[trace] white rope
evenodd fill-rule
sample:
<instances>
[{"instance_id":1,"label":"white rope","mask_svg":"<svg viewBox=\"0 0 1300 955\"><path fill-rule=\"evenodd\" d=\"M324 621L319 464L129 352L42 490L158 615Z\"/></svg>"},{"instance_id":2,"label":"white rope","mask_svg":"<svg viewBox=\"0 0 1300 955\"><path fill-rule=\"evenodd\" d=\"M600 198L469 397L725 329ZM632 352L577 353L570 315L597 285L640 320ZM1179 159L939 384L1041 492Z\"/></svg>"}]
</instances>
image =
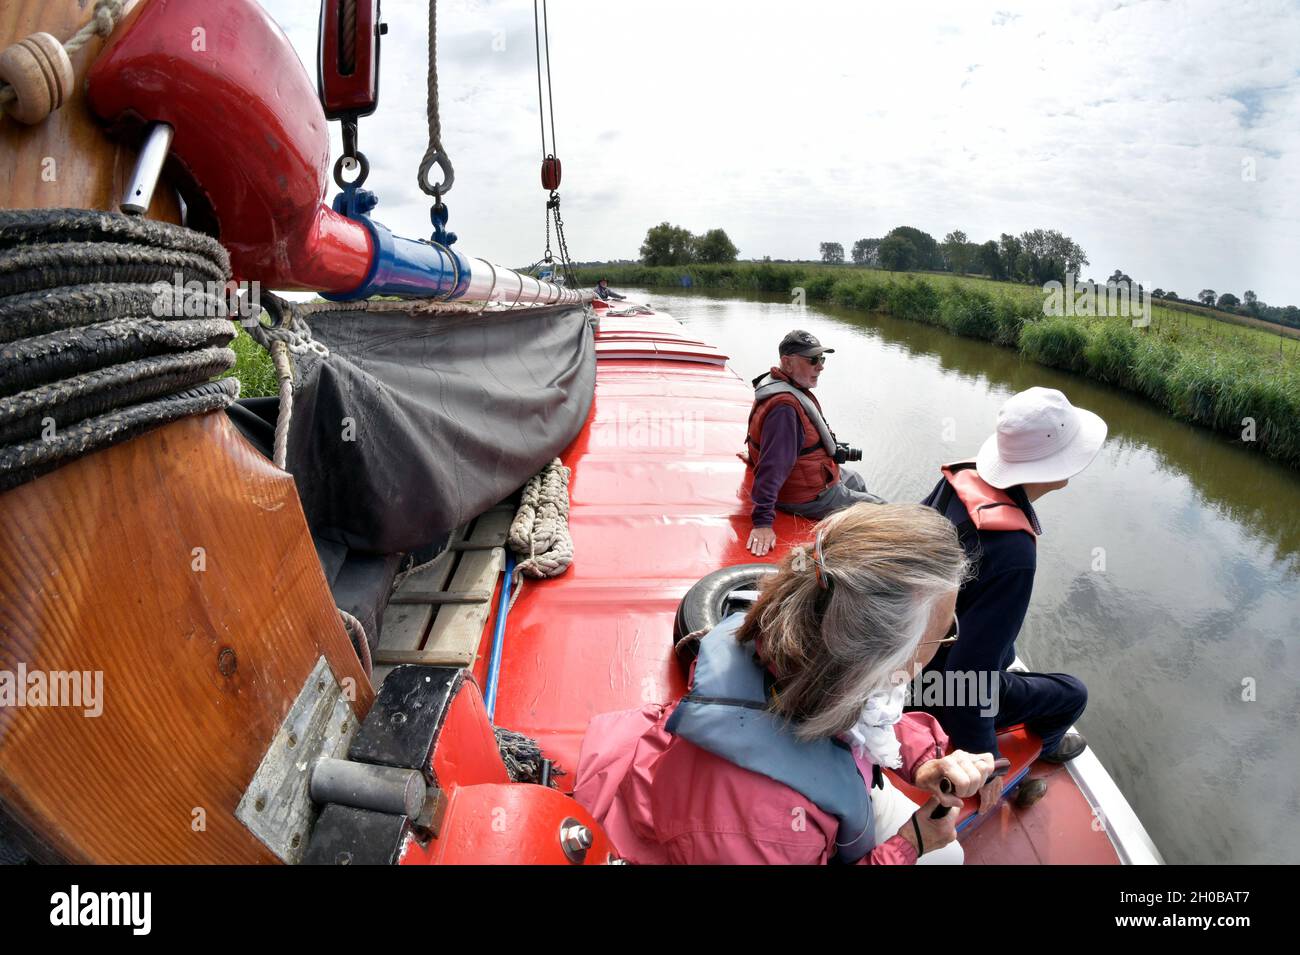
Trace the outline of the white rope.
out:
<instances>
[{"instance_id":1,"label":"white rope","mask_svg":"<svg viewBox=\"0 0 1300 955\"><path fill-rule=\"evenodd\" d=\"M97 0L90 20L85 24L67 41L63 45L69 56L73 55L95 35L106 38L110 35L122 13L124 0ZM3 104L16 98L14 88L8 84L0 84L0 110Z\"/></svg>"},{"instance_id":2,"label":"white rope","mask_svg":"<svg viewBox=\"0 0 1300 955\"><path fill-rule=\"evenodd\" d=\"M278 469L287 470L287 446L289 429L293 407L293 374L292 365L287 344L280 339L273 342L270 350L279 382L279 406L273 444L273 462Z\"/></svg>"},{"instance_id":3,"label":"white rope","mask_svg":"<svg viewBox=\"0 0 1300 955\"><path fill-rule=\"evenodd\" d=\"M573 563L574 551L568 525L569 501L568 485L571 471L556 458L526 484L522 493L522 500L508 534L508 543L518 560L512 578L512 594L510 604L511 608L520 593L523 575L538 579L560 576Z\"/></svg>"}]
</instances>

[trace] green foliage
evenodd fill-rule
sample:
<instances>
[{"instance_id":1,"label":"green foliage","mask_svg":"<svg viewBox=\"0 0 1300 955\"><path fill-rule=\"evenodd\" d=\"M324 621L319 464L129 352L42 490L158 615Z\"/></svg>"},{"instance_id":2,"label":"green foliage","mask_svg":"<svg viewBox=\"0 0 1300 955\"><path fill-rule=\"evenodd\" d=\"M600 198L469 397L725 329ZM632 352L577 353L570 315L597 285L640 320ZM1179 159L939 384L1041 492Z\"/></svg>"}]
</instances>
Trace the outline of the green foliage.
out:
<instances>
[{"instance_id":1,"label":"green foliage","mask_svg":"<svg viewBox=\"0 0 1300 955\"><path fill-rule=\"evenodd\" d=\"M905 236L890 235L881 241L878 251L878 258L882 268L892 271L905 271L919 267L919 261L920 257L915 247Z\"/></svg>"},{"instance_id":2,"label":"green foliage","mask_svg":"<svg viewBox=\"0 0 1300 955\"><path fill-rule=\"evenodd\" d=\"M844 252L842 244L837 242L822 242L820 245L820 253L822 262L829 264L842 264L844 261Z\"/></svg>"},{"instance_id":3,"label":"green foliage","mask_svg":"<svg viewBox=\"0 0 1300 955\"><path fill-rule=\"evenodd\" d=\"M240 382L240 396L245 398L271 396L278 393L277 379L272 360L269 354L240 327L231 347L236 353L236 366L221 377L237 377Z\"/></svg>"},{"instance_id":4,"label":"green foliage","mask_svg":"<svg viewBox=\"0 0 1300 955\"><path fill-rule=\"evenodd\" d=\"M694 238L689 231L679 226L675 226L665 221L649 229L640 250L642 261L649 266L682 265L694 260Z\"/></svg>"},{"instance_id":5,"label":"green foliage","mask_svg":"<svg viewBox=\"0 0 1300 955\"><path fill-rule=\"evenodd\" d=\"M730 263L735 261L738 251L723 229L718 228L710 230L695 240L695 254L696 260L702 263Z\"/></svg>"},{"instance_id":6,"label":"green foliage","mask_svg":"<svg viewBox=\"0 0 1300 955\"><path fill-rule=\"evenodd\" d=\"M1064 317L1048 317L1024 324L1020 340L1021 351L1028 357L1042 364L1072 371L1081 370L1085 365L1084 350L1088 336L1076 320Z\"/></svg>"}]
</instances>

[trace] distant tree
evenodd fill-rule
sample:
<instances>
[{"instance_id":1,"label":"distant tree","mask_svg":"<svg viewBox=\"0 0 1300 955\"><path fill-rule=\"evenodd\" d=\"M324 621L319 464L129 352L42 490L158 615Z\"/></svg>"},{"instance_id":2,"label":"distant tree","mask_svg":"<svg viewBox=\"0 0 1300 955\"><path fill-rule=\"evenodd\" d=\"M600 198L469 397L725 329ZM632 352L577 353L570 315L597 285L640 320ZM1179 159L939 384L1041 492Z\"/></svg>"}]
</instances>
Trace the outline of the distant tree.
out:
<instances>
[{"instance_id":1,"label":"distant tree","mask_svg":"<svg viewBox=\"0 0 1300 955\"><path fill-rule=\"evenodd\" d=\"M1152 296L1155 298L1164 298L1165 294L1164 290L1160 288L1153 289Z\"/></svg>"},{"instance_id":2,"label":"distant tree","mask_svg":"<svg viewBox=\"0 0 1300 955\"><path fill-rule=\"evenodd\" d=\"M1017 266L1023 251L1023 245L1017 237L1003 233L1000 238L998 249L1001 262L1002 276L1015 281L1021 280L1017 271Z\"/></svg>"},{"instance_id":3,"label":"distant tree","mask_svg":"<svg viewBox=\"0 0 1300 955\"><path fill-rule=\"evenodd\" d=\"M718 228L710 230L695 240L695 253L697 261L704 263L726 263L736 261L738 251L723 229Z\"/></svg>"},{"instance_id":4,"label":"distant tree","mask_svg":"<svg viewBox=\"0 0 1300 955\"><path fill-rule=\"evenodd\" d=\"M1089 264L1089 260L1081 247L1067 236L1056 230L1035 229L1021 234L1019 240L1024 251L1041 260L1057 259L1062 265L1064 270L1077 275L1081 269Z\"/></svg>"},{"instance_id":5,"label":"distant tree","mask_svg":"<svg viewBox=\"0 0 1300 955\"><path fill-rule=\"evenodd\" d=\"M965 233L960 230L953 230L946 235L940 248L944 266L947 270L959 273L969 272L970 261L969 252L970 244Z\"/></svg>"},{"instance_id":6,"label":"distant tree","mask_svg":"<svg viewBox=\"0 0 1300 955\"><path fill-rule=\"evenodd\" d=\"M1166 300L1177 300L1179 297L1176 291L1169 290L1165 292L1163 296Z\"/></svg>"},{"instance_id":7,"label":"distant tree","mask_svg":"<svg viewBox=\"0 0 1300 955\"><path fill-rule=\"evenodd\" d=\"M1204 289L1197 295L1200 302L1207 306L1213 307L1216 297L1216 292L1211 289Z\"/></svg>"},{"instance_id":8,"label":"distant tree","mask_svg":"<svg viewBox=\"0 0 1300 955\"><path fill-rule=\"evenodd\" d=\"M1225 310L1231 310L1235 308L1240 304L1240 300L1232 293L1224 293L1217 299L1216 307Z\"/></svg>"},{"instance_id":9,"label":"distant tree","mask_svg":"<svg viewBox=\"0 0 1300 955\"><path fill-rule=\"evenodd\" d=\"M640 253L643 264L650 266L675 265L689 264L694 258L694 238L688 230L665 222L647 230L646 238L640 248Z\"/></svg>"},{"instance_id":10,"label":"distant tree","mask_svg":"<svg viewBox=\"0 0 1300 955\"><path fill-rule=\"evenodd\" d=\"M844 252L842 244L837 242L822 242L820 245L820 253L823 262L829 264L842 264L844 261Z\"/></svg>"},{"instance_id":11,"label":"distant tree","mask_svg":"<svg viewBox=\"0 0 1300 955\"><path fill-rule=\"evenodd\" d=\"M906 268L938 270L943 268L943 263L936 240L926 232L910 226L900 226L891 230L885 238L900 238L906 240L914 250L911 264Z\"/></svg>"},{"instance_id":12,"label":"distant tree","mask_svg":"<svg viewBox=\"0 0 1300 955\"><path fill-rule=\"evenodd\" d=\"M978 261L984 272L994 279L1004 279L1007 275L1002 258L999 244L993 240L988 240L979 247Z\"/></svg>"},{"instance_id":13,"label":"distant tree","mask_svg":"<svg viewBox=\"0 0 1300 955\"><path fill-rule=\"evenodd\" d=\"M881 243L880 239L863 238L856 241L853 246L851 254L853 262L858 265L874 267L879 265L879 248Z\"/></svg>"},{"instance_id":14,"label":"distant tree","mask_svg":"<svg viewBox=\"0 0 1300 955\"><path fill-rule=\"evenodd\" d=\"M882 268L893 271L905 271L918 267L920 257L914 245L905 237L891 234L881 241L878 252L879 261Z\"/></svg>"},{"instance_id":15,"label":"distant tree","mask_svg":"<svg viewBox=\"0 0 1300 955\"><path fill-rule=\"evenodd\" d=\"M1118 284L1122 283L1129 284L1133 284L1133 279L1125 273L1117 268L1108 279L1106 284Z\"/></svg>"},{"instance_id":16,"label":"distant tree","mask_svg":"<svg viewBox=\"0 0 1300 955\"><path fill-rule=\"evenodd\" d=\"M1251 290L1246 290L1243 294L1243 303L1247 311L1258 318L1267 307L1264 303L1260 302L1256 293Z\"/></svg>"}]
</instances>

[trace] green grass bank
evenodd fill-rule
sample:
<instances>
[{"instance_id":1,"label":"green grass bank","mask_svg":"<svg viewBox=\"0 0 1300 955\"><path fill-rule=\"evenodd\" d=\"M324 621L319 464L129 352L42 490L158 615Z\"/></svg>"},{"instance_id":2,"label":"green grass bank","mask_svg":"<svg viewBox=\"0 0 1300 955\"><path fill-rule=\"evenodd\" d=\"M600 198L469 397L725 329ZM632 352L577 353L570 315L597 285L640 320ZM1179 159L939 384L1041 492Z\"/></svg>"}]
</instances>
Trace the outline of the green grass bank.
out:
<instances>
[{"instance_id":1,"label":"green grass bank","mask_svg":"<svg viewBox=\"0 0 1300 955\"><path fill-rule=\"evenodd\" d=\"M663 267L620 265L579 270L578 280L586 286L605 276L613 286L681 288L686 275L692 287L794 295L802 287L807 303L819 302L931 324L956 334L1018 349L1024 357L1045 365L1081 374L1145 397L1178 418L1204 425L1290 466L1300 469L1300 343L1287 336L1154 304L1151 326L1135 329L1128 318L1045 317L1040 288L968 277L910 274L793 263L738 263Z\"/></svg>"}]
</instances>

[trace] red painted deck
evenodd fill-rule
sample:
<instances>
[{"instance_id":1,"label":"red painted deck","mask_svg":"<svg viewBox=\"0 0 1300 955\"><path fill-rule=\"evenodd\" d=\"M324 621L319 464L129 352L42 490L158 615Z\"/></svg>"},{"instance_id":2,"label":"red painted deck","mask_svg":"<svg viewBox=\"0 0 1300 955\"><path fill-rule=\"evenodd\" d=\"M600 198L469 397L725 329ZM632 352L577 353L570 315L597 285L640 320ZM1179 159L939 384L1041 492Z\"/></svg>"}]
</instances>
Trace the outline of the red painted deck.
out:
<instances>
[{"instance_id":1,"label":"red painted deck","mask_svg":"<svg viewBox=\"0 0 1300 955\"><path fill-rule=\"evenodd\" d=\"M570 524L576 557L567 574L550 581L527 581L507 623L496 709L496 723L532 736L569 776L559 778L562 788L570 789L583 734L592 715L674 698L685 690L671 649L674 614L683 595L698 579L723 566L756 560L743 546L749 527L745 466L738 458L753 393L714 347L693 338L678 322L664 315L622 317L603 317L597 339L598 366L594 406L587 425L561 458L572 470ZM970 862L1116 862L1107 836L1090 828L1091 810L1066 772L1057 772L1044 800L1024 813L1004 807L966 835ZM777 512L778 547L767 559L774 561L806 536L808 522ZM485 677L489 632L475 673L481 683Z\"/></svg>"}]
</instances>

